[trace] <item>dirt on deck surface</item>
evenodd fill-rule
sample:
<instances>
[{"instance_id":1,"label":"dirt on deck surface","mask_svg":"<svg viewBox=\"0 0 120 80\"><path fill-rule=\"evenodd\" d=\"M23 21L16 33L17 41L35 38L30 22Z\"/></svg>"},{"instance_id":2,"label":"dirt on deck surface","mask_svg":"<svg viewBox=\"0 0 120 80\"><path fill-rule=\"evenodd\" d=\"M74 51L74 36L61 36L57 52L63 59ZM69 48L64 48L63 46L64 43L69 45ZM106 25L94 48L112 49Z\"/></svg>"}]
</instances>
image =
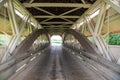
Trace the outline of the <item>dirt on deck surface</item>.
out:
<instances>
[{"instance_id":1,"label":"dirt on deck surface","mask_svg":"<svg viewBox=\"0 0 120 80\"><path fill-rule=\"evenodd\" d=\"M36 59L32 65L33 66L30 66L25 70L18 75L14 77L15 78L11 80L101 80L99 76L94 73L94 72L89 69L81 62L79 61L81 60L77 60L77 58L73 55L68 52L67 49L66 49L61 46L51 46L38 58L40 59Z\"/></svg>"}]
</instances>

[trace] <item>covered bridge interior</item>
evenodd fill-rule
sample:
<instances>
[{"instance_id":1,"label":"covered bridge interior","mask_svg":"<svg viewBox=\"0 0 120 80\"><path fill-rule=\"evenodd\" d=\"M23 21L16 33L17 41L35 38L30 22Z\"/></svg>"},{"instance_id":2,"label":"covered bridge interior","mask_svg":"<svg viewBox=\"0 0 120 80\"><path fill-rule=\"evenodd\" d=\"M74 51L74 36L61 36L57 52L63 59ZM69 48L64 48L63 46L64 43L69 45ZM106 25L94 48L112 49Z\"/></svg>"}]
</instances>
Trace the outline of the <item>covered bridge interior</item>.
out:
<instances>
[{"instance_id":1,"label":"covered bridge interior","mask_svg":"<svg viewBox=\"0 0 120 80\"><path fill-rule=\"evenodd\" d=\"M0 0L0 80L120 80L120 0ZM57 36L60 37L55 37L52 42L52 37ZM62 44L60 45L54 45L56 44Z\"/></svg>"}]
</instances>

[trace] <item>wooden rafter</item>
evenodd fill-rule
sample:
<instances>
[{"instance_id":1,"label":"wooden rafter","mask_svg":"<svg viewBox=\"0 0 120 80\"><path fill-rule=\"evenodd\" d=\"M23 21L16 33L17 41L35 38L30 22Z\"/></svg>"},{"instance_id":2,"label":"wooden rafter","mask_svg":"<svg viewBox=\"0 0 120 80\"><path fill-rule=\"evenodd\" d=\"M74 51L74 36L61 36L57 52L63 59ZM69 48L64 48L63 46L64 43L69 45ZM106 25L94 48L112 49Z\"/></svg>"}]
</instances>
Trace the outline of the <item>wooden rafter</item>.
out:
<instances>
[{"instance_id":1,"label":"wooden rafter","mask_svg":"<svg viewBox=\"0 0 120 80\"><path fill-rule=\"evenodd\" d=\"M40 24L73 24L73 22L40 22Z\"/></svg>"},{"instance_id":2,"label":"wooden rafter","mask_svg":"<svg viewBox=\"0 0 120 80\"><path fill-rule=\"evenodd\" d=\"M33 16L36 18L80 18L80 16Z\"/></svg>"},{"instance_id":3,"label":"wooden rafter","mask_svg":"<svg viewBox=\"0 0 120 80\"><path fill-rule=\"evenodd\" d=\"M28 3L24 3L22 4L26 7L80 7L81 9L81 7L85 8L89 8L91 5L92 4L87 4L73 3L31 3L33 4Z\"/></svg>"}]
</instances>

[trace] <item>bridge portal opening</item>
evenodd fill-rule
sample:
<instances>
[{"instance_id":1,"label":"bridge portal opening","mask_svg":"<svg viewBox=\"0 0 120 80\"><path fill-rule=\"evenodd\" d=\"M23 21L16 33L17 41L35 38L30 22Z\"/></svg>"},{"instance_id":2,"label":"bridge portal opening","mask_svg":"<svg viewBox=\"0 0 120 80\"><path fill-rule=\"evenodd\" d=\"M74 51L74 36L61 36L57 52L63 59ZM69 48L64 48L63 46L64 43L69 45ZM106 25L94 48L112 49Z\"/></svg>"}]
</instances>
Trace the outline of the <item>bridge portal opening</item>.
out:
<instances>
[{"instance_id":1,"label":"bridge portal opening","mask_svg":"<svg viewBox=\"0 0 120 80\"><path fill-rule=\"evenodd\" d=\"M59 35L53 35L51 38L51 45L58 45L58 46L62 45L62 37Z\"/></svg>"}]
</instances>

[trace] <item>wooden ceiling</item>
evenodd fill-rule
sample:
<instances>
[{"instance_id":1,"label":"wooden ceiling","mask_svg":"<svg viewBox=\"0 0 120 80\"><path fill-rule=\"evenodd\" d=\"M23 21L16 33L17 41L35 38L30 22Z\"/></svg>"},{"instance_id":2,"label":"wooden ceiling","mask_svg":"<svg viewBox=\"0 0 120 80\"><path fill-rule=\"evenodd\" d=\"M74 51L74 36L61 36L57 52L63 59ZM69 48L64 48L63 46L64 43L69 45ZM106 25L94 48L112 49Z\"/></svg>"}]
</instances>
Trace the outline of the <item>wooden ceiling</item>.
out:
<instances>
[{"instance_id":1,"label":"wooden ceiling","mask_svg":"<svg viewBox=\"0 0 120 80\"><path fill-rule=\"evenodd\" d=\"M43 27L49 31L52 32L57 32L55 33L59 32L61 33L65 30L71 27L80 17L96 0L19 0L23 5L34 17L42 26Z\"/></svg>"}]
</instances>

